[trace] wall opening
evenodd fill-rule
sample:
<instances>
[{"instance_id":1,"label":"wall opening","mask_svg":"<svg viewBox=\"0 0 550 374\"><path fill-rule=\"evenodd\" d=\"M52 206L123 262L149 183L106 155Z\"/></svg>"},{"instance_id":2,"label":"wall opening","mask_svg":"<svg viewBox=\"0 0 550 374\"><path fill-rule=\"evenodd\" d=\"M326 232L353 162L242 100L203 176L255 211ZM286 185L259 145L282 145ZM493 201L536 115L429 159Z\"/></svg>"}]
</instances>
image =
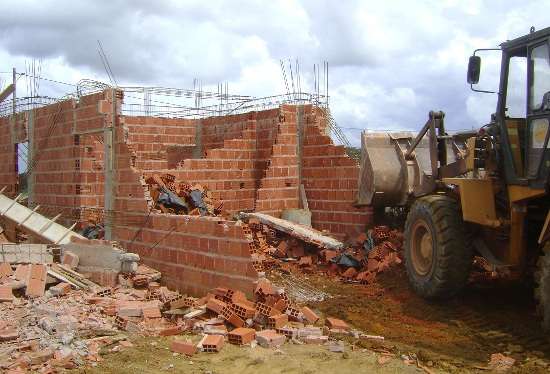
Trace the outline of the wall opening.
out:
<instances>
[{"instance_id":1,"label":"wall opening","mask_svg":"<svg viewBox=\"0 0 550 374\"><path fill-rule=\"evenodd\" d=\"M15 147L16 159L16 171L18 178L18 193L28 193L28 184L27 180L28 178L29 150L29 146L28 141L20 143L16 143Z\"/></svg>"}]
</instances>

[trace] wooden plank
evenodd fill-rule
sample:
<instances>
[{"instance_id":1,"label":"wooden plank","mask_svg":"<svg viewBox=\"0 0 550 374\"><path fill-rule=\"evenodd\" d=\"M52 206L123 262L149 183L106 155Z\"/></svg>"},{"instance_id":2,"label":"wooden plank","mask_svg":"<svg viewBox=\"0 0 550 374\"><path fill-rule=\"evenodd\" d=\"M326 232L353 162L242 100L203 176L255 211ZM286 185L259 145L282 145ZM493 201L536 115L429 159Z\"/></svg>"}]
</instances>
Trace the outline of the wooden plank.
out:
<instances>
[{"instance_id":1,"label":"wooden plank","mask_svg":"<svg viewBox=\"0 0 550 374\"><path fill-rule=\"evenodd\" d=\"M15 89L15 85L14 84L10 84L5 90L0 93L0 103L2 102L13 93Z\"/></svg>"}]
</instances>

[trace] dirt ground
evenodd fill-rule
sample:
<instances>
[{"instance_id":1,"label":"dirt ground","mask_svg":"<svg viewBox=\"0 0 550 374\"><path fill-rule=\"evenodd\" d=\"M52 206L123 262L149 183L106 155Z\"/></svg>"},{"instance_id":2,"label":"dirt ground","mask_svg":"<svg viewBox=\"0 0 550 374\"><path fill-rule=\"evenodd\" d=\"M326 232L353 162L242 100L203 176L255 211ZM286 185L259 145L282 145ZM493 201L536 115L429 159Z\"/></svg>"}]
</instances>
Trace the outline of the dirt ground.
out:
<instances>
[{"instance_id":1,"label":"dirt ground","mask_svg":"<svg viewBox=\"0 0 550 374\"><path fill-rule=\"evenodd\" d=\"M382 365L377 362L380 354L364 349L357 349L343 354L329 352L326 347L307 345L285 344L280 350L272 349L242 347L226 344L223 348L221 353L199 353L189 358L183 355L175 355L167 349L171 338L147 338L132 340L136 346L117 353L101 355L105 358L97 367L79 369L80 373L132 373L192 373L203 374L210 373L214 374L261 373L301 373L305 374L356 373L358 368L363 372L392 373L418 373L416 366L405 366L399 358L392 358ZM194 341L198 341L197 337L189 336Z\"/></svg>"},{"instance_id":2,"label":"dirt ground","mask_svg":"<svg viewBox=\"0 0 550 374\"><path fill-rule=\"evenodd\" d=\"M280 350L234 346L227 344L219 354L199 353L191 358L173 355L167 348L171 338L132 338L135 347L116 353L102 355L105 359L94 368L79 369L84 373L156 373L160 372L211 373L341 373L371 372L390 373L425 372L429 373L448 372L485 372L490 355L494 353L503 353L517 360L511 372L528 373L550 373L550 341L540 330L530 288L518 283L474 282L456 298L444 303L430 303L418 297L409 289L403 269L397 269L380 275L376 284L366 286L347 284L314 275L307 276L307 280L316 287L332 295L329 299L309 306L325 315L341 318L366 333L386 337L384 343L346 338L347 348L346 353L331 353L323 346L285 344ZM425 368L405 364L402 355L416 355ZM385 357L391 357L387 363Z\"/></svg>"},{"instance_id":3,"label":"dirt ground","mask_svg":"<svg viewBox=\"0 0 550 374\"><path fill-rule=\"evenodd\" d=\"M451 372L474 371L486 366L491 354L503 353L517 360L513 372L550 372L550 339L541 331L530 287L516 282L474 281L455 299L443 303L428 302L418 297L409 289L405 272L400 268L379 276L377 283L367 286L344 284L314 277L309 279L322 289L335 296L315 306L325 314L339 317L365 332L386 337L385 346L399 352L414 352L424 362L431 362L435 368Z\"/></svg>"}]
</instances>

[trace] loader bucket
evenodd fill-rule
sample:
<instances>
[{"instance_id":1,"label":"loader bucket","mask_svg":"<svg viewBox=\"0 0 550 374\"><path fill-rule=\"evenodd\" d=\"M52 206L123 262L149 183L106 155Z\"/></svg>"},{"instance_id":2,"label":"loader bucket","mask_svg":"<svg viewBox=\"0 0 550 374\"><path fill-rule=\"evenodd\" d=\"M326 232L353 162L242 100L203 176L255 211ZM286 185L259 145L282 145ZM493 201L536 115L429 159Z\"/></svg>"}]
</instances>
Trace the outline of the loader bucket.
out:
<instances>
[{"instance_id":1,"label":"loader bucket","mask_svg":"<svg viewBox=\"0 0 550 374\"><path fill-rule=\"evenodd\" d=\"M411 157L407 160L404 155L416 134L405 132L385 133L379 132L366 132L362 132L361 166L357 205L370 205L375 207L396 206L402 206L406 204L410 195L419 195L427 193L433 190L435 185L431 176L431 166L428 137L422 140Z\"/></svg>"}]
</instances>

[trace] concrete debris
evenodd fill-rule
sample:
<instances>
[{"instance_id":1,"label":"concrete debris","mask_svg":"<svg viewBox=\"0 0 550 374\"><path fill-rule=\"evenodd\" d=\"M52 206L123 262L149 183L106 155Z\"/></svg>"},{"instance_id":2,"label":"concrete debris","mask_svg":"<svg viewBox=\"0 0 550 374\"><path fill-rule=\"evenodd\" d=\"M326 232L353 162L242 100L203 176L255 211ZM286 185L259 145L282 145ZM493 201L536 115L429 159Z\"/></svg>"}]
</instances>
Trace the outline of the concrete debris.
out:
<instances>
[{"instance_id":1,"label":"concrete debris","mask_svg":"<svg viewBox=\"0 0 550 374\"><path fill-rule=\"evenodd\" d=\"M323 248L334 250L339 250L344 247L343 243L316 230L309 227L278 218L262 213L240 213L241 218L255 219L264 224L276 230L297 238L307 243Z\"/></svg>"},{"instance_id":2,"label":"concrete debris","mask_svg":"<svg viewBox=\"0 0 550 374\"><path fill-rule=\"evenodd\" d=\"M328 347L330 352L341 353L343 353L345 350L345 345L344 341L338 340L340 341L334 341L330 342Z\"/></svg>"}]
</instances>

